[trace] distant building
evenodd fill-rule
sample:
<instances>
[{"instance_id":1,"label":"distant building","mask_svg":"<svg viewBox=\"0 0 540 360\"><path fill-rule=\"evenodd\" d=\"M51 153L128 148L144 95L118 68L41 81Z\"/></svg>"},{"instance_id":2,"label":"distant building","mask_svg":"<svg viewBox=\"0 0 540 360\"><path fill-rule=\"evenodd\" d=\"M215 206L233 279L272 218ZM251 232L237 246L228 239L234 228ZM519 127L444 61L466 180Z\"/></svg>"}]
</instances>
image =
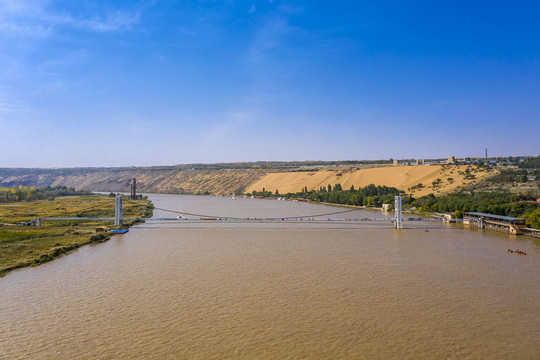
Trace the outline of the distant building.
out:
<instances>
[{"instance_id":1,"label":"distant building","mask_svg":"<svg viewBox=\"0 0 540 360\"><path fill-rule=\"evenodd\" d=\"M450 164L454 164L455 162L455 158L454 156L450 156L447 160L447 163Z\"/></svg>"},{"instance_id":2,"label":"distant building","mask_svg":"<svg viewBox=\"0 0 540 360\"><path fill-rule=\"evenodd\" d=\"M398 160L397 159L393 159L393 166L397 166L398 164Z\"/></svg>"}]
</instances>

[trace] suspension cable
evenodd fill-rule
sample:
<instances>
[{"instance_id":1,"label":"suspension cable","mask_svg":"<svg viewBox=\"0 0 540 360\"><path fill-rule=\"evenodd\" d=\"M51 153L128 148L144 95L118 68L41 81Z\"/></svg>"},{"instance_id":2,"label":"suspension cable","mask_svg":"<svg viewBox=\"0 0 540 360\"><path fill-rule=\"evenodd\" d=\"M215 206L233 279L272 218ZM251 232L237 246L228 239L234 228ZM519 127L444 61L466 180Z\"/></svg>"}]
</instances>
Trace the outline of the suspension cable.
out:
<instances>
[{"instance_id":1,"label":"suspension cable","mask_svg":"<svg viewBox=\"0 0 540 360\"><path fill-rule=\"evenodd\" d=\"M173 210L155 207L154 209L184 215L188 215L192 216L212 218L217 218L240 219L246 219L246 217L240 217L220 216L200 214L197 214L180 211ZM326 216L345 213L352 212L360 209L348 209L350 210L345 210L334 212L321 214L307 215L294 216L284 217L275 217L282 219L292 219L309 218ZM258 216L253 218L259 218Z\"/></svg>"}]
</instances>

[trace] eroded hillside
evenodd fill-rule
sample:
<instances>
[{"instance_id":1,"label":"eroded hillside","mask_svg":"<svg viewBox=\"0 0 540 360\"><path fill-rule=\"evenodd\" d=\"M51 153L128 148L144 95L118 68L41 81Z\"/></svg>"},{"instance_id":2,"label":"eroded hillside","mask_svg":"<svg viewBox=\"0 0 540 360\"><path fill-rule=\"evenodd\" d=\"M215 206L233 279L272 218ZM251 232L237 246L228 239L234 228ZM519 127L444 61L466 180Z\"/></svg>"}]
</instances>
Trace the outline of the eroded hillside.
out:
<instances>
[{"instance_id":1,"label":"eroded hillside","mask_svg":"<svg viewBox=\"0 0 540 360\"><path fill-rule=\"evenodd\" d=\"M19 185L28 186L64 186L93 191L130 192L130 181L134 176L137 180L137 191L152 193L177 193L200 194L209 193L218 195L243 192L246 186L265 174L264 170L238 169L209 170L135 169L0 169L0 186L10 187Z\"/></svg>"}]
</instances>

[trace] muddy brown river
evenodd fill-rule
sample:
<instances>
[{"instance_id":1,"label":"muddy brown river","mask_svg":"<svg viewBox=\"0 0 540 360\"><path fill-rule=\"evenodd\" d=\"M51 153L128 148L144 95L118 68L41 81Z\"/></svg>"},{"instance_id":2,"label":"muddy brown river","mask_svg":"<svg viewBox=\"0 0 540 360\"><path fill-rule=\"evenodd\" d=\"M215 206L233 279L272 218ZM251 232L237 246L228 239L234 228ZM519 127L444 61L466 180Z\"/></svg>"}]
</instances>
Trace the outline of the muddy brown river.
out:
<instances>
[{"instance_id":1,"label":"muddy brown river","mask_svg":"<svg viewBox=\"0 0 540 360\"><path fill-rule=\"evenodd\" d=\"M434 223L404 222L404 230L394 230L389 223L221 223L210 221L204 223L150 222L131 228L129 233L115 236L106 243L84 247L69 255L37 267L15 271L0 279L0 359L11 359L540 359L540 241L524 236L514 236L453 225ZM221 197L150 195L156 207L209 215L279 217L328 213L340 208L296 202ZM360 210L346 215L354 217L383 217L380 212ZM506 253L508 248L524 250L527 256ZM154 216L176 216L156 210Z\"/></svg>"}]
</instances>

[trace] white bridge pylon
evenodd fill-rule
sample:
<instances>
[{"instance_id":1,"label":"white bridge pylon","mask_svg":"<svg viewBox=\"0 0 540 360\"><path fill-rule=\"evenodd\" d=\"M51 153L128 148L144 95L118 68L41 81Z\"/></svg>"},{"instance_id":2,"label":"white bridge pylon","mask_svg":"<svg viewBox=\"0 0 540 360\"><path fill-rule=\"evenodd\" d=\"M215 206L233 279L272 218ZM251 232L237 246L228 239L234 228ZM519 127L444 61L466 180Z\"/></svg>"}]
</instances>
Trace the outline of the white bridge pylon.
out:
<instances>
[{"instance_id":1,"label":"white bridge pylon","mask_svg":"<svg viewBox=\"0 0 540 360\"><path fill-rule=\"evenodd\" d=\"M115 214L114 225L117 226L122 225L123 217L122 201L122 197L121 195L117 195L115 199Z\"/></svg>"},{"instance_id":2,"label":"white bridge pylon","mask_svg":"<svg viewBox=\"0 0 540 360\"><path fill-rule=\"evenodd\" d=\"M395 196L395 215L394 228L399 229L403 229L402 216L402 197L400 196Z\"/></svg>"}]
</instances>

